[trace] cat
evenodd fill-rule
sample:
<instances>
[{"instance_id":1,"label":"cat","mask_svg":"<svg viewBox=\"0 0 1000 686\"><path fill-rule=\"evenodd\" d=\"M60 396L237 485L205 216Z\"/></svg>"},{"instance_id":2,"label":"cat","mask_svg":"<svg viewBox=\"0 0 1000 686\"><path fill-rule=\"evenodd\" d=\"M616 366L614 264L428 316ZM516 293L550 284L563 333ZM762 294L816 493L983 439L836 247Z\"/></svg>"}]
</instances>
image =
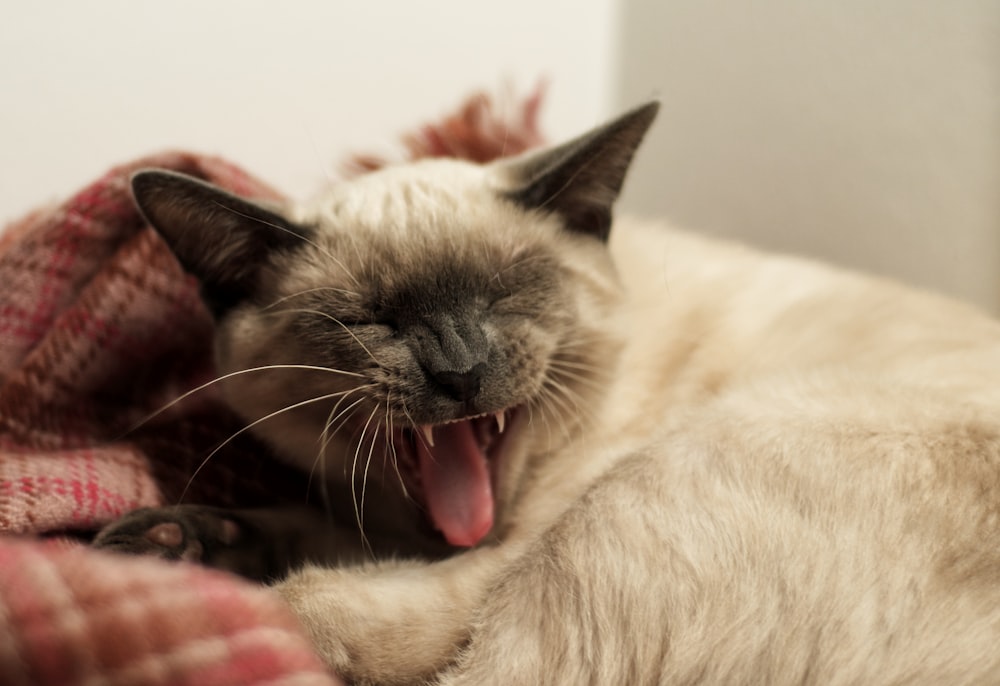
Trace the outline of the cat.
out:
<instances>
[{"instance_id":1,"label":"cat","mask_svg":"<svg viewBox=\"0 0 1000 686\"><path fill-rule=\"evenodd\" d=\"M612 216L630 164L659 107L651 102L562 145L483 165L439 158L388 168L335 186L311 204L285 208L261 206L173 172L145 170L132 179L137 206L195 276L217 321L217 358L226 400L284 459L326 478L337 517L333 525L302 512L233 511L188 506L136 512L100 533L97 546L195 560L269 580L296 613L331 670L356 684L963 684L1000 683L1000 324L968 305L799 258L771 255L649 221Z\"/></svg>"}]
</instances>

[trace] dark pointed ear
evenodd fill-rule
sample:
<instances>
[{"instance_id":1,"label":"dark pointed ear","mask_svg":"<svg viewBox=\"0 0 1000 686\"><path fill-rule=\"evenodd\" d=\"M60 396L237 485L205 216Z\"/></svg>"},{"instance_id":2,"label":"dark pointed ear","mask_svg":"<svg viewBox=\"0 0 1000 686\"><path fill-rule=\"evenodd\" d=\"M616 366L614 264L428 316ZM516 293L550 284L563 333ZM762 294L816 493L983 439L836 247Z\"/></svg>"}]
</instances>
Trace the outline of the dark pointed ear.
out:
<instances>
[{"instance_id":1,"label":"dark pointed ear","mask_svg":"<svg viewBox=\"0 0 1000 686\"><path fill-rule=\"evenodd\" d=\"M559 213L569 229L607 240L610 232L613 205L619 194L634 154L656 116L660 103L653 101L632 110L614 120L562 145L501 163L506 169L511 186L506 192L507 196L525 208Z\"/></svg>"},{"instance_id":2,"label":"dark pointed ear","mask_svg":"<svg viewBox=\"0 0 1000 686\"><path fill-rule=\"evenodd\" d=\"M149 223L159 232L185 269L201 281L203 298L217 317L238 303L254 295L261 271L275 251L295 249L309 240L310 230L289 221L275 212L187 175L163 170L143 170L134 174L131 179L132 191L138 208Z\"/></svg>"}]
</instances>

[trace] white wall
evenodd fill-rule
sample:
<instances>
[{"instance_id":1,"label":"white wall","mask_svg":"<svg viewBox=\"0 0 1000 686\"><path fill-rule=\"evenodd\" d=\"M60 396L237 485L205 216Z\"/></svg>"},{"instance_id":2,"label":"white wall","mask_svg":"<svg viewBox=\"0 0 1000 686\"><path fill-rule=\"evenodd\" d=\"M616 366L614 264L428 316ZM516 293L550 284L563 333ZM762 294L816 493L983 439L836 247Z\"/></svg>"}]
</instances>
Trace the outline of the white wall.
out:
<instances>
[{"instance_id":1,"label":"white wall","mask_svg":"<svg viewBox=\"0 0 1000 686\"><path fill-rule=\"evenodd\" d=\"M551 80L550 96L542 118L547 131L576 131L584 129L605 114L610 98L613 0L506 0L502 3L477 3L464 0L290 0L281 3L265 0L116 0L10 3L0 22L0 223L14 218L40 202L64 196L114 164L170 146L222 154L294 195L310 193L347 152L386 149L402 131L451 110L472 89L500 87L507 78L525 92L544 76Z\"/></svg>"},{"instance_id":2,"label":"white wall","mask_svg":"<svg viewBox=\"0 0 1000 686\"><path fill-rule=\"evenodd\" d=\"M543 74L552 80L543 124L554 137L577 133L603 117L656 93L664 102L659 121L629 180L625 207L672 217L681 223L769 246L818 255L947 291L1000 310L1000 0L562 0L480 3L463 0L290 0L279 5L265 0L87 0L11 4L0 23L0 224L49 199L63 197L111 165L170 146L223 154L293 195L310 193L348 151L388 148L402 130L447 111L472 89L498 87L507 77L526 90Z\"/></svg>"},{"instance_id":3,"label":"white wall","mask_svg":"<svg viewBox=\"0 0 1000 686\"><path fill-rule=\"evenodd\" d=\"M630 179L626 205L643 211L668 214L679 222L764 245L825 257L959 295L995 310L1000 309L1000 0L761 0L753 2L718 0L624 0L616 101L623 106L658 92L663 98L660 120Z\"/></svg>"}]
</instances>

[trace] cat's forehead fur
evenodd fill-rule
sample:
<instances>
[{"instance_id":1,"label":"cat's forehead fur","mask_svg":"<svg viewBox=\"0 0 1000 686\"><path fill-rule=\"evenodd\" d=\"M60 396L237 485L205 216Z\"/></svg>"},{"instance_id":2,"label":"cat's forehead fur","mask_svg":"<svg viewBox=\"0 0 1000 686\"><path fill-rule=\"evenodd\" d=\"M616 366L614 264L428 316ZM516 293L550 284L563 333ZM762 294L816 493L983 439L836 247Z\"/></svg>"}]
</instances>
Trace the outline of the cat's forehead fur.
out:
<instances>
[{"instance_id":1,"label":"cat's forehead fur","mask_svg":"<svg viewBox=\"0 0 1000 686\"><path fill-rule=\"evenodd\" d=\"M479 203L495 199L490 187L496 185L490 168L450 159L428 159L404 165L392 166L359 177L343 184L335 184L306 209L320 219L353 220L361 227L383 231L397 231L410 221L432 221L444 212L488 210L495 208L481 208Z\"/></svg>"},{"instance_id":2,"label":"cat's forehead fur","mask_svg":"<svg viewBox=\"0 0 1000 686\"><path fill-rule=\"evenodd\" d=\"M505 176L494 167L477 165L450 159L431 159L385 169L365 175L348 183L336 185L305 208L305 220L317 221L322 228L363 233L366 239L395 241L427 234L436 240L462 242L495 238L510 240L530 229L528 225L539 222L539 217L528 223L525 210L503 196ZM553 223L545 233L551 233Z\"/></svg>"},{"instance_id":3,"label":"cat's forehead fur","mask_svg":"<svg viewBox=\"0 0 1000 686\"><path fill-rule=\"evenodd\" d=\"M472 288L484 287L487 280L503 279L505 270L516 265L540 278L543 271L557 269L560 255L575 249L602 255L600 247L565 232L556 216L525 209L504 195L505 176L502 169L442 158L387 168L335 186L300 209L297 219L315 227L312 270L290 273L295 282L290 288L305 288L309 279L337 280L388 289L401 288L400 279L445 280ZM328 258L332 253L338 257L335 263Z\"/></svg>"}]
</instances>

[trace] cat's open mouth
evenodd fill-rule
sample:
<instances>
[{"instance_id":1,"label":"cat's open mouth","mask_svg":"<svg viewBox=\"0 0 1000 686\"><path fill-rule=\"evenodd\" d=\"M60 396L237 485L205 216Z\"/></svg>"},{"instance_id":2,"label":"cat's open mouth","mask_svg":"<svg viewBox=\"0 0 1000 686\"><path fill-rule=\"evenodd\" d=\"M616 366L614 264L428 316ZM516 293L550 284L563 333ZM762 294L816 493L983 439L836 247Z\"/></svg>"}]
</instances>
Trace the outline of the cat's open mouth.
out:
<instances>
[{"instance_id":1,"label":"cat's open mouth","mask_svg":"<svg viewBox=\"0 0 1000 686\"><path fill-rule=\"evenodd\" d=\"M400 471L407 483L407 490L426 507L430 520L450 544L463 547L471 547L483 539L492 528L494 516L494 487L496 482L497 462L501 455L508 427L514 417L515 409L461 419L442 424L400 430L394 438L395 452Z\"/></svg>"}]
</instances>

